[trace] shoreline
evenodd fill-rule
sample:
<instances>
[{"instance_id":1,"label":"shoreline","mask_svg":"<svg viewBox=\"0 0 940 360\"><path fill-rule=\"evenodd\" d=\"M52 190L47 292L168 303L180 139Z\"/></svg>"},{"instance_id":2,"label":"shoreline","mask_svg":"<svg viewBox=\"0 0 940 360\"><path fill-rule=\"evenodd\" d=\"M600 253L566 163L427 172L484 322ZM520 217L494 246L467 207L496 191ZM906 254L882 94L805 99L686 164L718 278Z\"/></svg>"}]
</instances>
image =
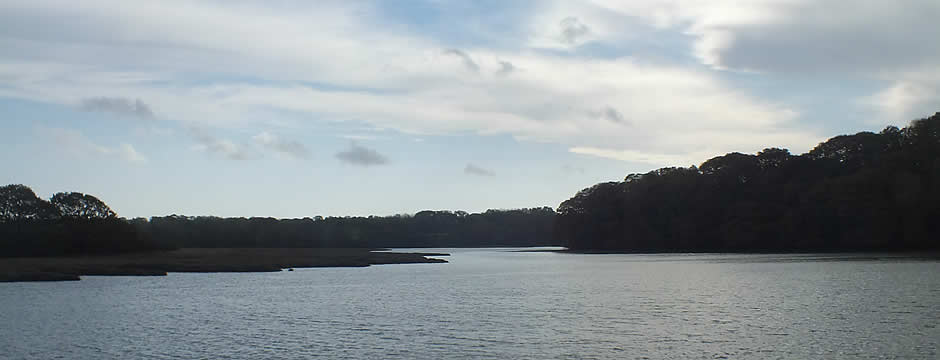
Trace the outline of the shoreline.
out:
<instances>
[{"instance_id":1,"label":"shoreline","mask_svg":"<svg viewBox=\"0 0 940 360\"><path fill-rule=\"evenodd\" d=\"M428 256L449 256L443 253L407 253L376 251L366 248L184 248L179 250L111 255L53 257L0 258L0 283L9 282L77 281L82 276L165 276L169 273L265 272L279 272L285 269L327 267L365 267L373 265L402 264L443 263L448 261Z\"/></svg>"}]
</instances>

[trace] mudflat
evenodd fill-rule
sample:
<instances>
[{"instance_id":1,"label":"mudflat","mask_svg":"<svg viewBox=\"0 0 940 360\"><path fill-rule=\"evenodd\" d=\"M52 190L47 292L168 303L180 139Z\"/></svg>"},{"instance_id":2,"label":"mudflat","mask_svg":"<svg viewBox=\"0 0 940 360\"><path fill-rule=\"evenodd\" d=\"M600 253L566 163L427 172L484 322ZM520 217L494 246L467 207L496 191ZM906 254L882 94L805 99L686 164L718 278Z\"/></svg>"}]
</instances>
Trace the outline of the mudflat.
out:
<instances>
[{"instance_id":1,"label":"mudflat","mask_svg":"<svg viewBox=\"0 0 940 360\"><path fill-rule=\"evenodd\" d=\"M138 276L164 276L170 272L274 272L292 268L325 267L361 267L386 264L446 263L446 260L431 258L427 256L444 256L448 254L380 252L361 248L184 248L179 250L113 255L13 258L0 258L0 282L79 280L81 275Z\"/></svg>"}]
</instances>

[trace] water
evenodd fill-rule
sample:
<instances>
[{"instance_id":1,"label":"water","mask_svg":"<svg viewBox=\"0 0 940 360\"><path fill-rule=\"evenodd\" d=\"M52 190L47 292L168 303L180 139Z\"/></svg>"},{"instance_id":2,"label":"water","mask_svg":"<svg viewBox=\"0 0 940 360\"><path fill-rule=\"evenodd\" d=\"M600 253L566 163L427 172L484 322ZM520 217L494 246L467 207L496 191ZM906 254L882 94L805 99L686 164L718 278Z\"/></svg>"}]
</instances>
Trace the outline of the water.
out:
<instances>
[{"instance_id":1,"label":"water","mask_svg":"<svg viewBox=\"0 0 940 360\"><path fill-rule=\"evenodd\" d=\"M776 359L816 358L937 359L940 336L940 262L903 259L866 259L824 256L719 255L584 255L508 251L504 249L433 249L453 253L450 264L385 265L366 268L298 269L293 272L233 274L171 274L166 277L85 277L81 282L0 284L0 358L19 359L304 359L318 356L331 359L450 358Z\"/></svg>"}]
</instances>

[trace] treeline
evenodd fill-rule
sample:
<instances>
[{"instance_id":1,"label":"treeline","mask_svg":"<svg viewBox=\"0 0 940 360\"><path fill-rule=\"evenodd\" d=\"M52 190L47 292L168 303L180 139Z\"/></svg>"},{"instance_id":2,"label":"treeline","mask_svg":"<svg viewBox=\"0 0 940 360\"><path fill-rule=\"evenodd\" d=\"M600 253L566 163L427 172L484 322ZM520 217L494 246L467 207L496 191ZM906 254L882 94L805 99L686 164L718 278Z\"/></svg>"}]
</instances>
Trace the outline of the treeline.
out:
<instances>
[{"instance_id":1,"label":"treeline","mask_svg":"<svg viewBox=\"0 0 940 360\"><path fill-rule=\"evenodd\" d=\"M22 185L7 185L0 188L0 257L21 256L47 256L119 253L162 249L166 247L115 214L105 203L91 195L73 192L56 194L49 200L40 199L29 187Z\"/></svg>"},{"instance_id":2,"label":"treeline","mask_svg":"<svg viewBox=\"0 0 940 360\"><path fill-rule=\"evenodd\" d=\"M900 251L940 249L940 112L931 117L914 121L907 128L888 127L879 133L865 132L834 137L805 154L794 156L784 149L768 148L755 155L733 153L711 159L696 167L658 169L645 174L630 174L621 182L601 183L581 191L559 206L554 234L557 240L572 249L641 252Z\"/></svg>"},{"instance_id":3,"label":"treeline","mask_svg":"<svg viewBox=\"0 0 940 360\"><path fill-rule=\"evenodd\" d=\"M144 220L134 220L135 225L159 239L179 247L367 247L371 248L436 247L538 246L552 245L552 230L555 213L550 207L507 210L491 210L481 213L468 213L461 211L424 211L411 215L400 215L384 217L321 217L297 219L196 217L177 216L153 217L148 223Z\"/></svg>"},{"instance_id":4,"label":"treeline","mask_svg":"<svg viewBox=\"0 0 940 360\"><path fill-rule=\"evenodd\" d=\"M29 187L22 185L0 186L0 256L41 256L120 253L191 247L247 247L251 248L308 247L359 247L363 248L430 247L542 246L550 245L555 211L549 207L507 210L492 210L472 214L461 211L423 211L413 215L400 215L385 217L321 217L297 219L195 217L173 215L148 219L140 218L128 220L119 217L103 202L93 196L79 193L57 193L49 200L40 199Z\"/></svg>"}]
</instances>

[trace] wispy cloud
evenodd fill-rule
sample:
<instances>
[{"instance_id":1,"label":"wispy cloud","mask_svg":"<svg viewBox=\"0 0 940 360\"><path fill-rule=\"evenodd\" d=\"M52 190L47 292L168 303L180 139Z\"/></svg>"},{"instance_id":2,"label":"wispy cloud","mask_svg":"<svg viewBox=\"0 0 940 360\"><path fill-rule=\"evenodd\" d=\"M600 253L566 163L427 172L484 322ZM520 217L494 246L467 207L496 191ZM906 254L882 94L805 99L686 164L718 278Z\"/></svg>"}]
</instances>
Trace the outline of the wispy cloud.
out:
<instances>
[{"instance_id":1,"label":"wispy cloud","mask_svg":"<svg viewBox=\"0 0 940 360\"><path fill-rule=\"evenodd\" d=\"M593 111L589 113L591 117L603 119L617 124L626 125L632 125L632 123L626 119L622 113L616 109L609 106L607 106L597 111Z\"/></svg>"},{"instance_id":2,"label":"wispy cloud","mask_svg":"<svg viewBox=\"0 0 940 360\"><path fill-rule=\"evenodd\" d=\"M464 173L469 175L480 176L484 176L491 177L497 175L493 171L483 168L473 164L468 164L464 169Z\"/></svg>"},{"instance_id":3,"label":"wispy cloud","mask_svg":"<svg viewBox=\"0 0 940 360\"><path fill-rule=\"evenodd\" d=\"M119 157L129 162L136 163L145 163L149 160L141 154L131 145L127 143L121 143L117 149L111 150L112 153L116 153Z\"/></svg>"},{"instance_id":4,"label":"wispy cloud","mask_svg":"<svg viewBox=\"0 0 940 360\"><path fill-rule=\"evenodd\" d=\"M940 82L931 85L929 81L923 81L924 77L909 81L899 80L892 86L873 95L860 99L859 104L875 109L879 118L886 118L896 121L904 121L926 115L940 108Z\"/></svg>"},{"instance_id":5,"label":"wispy cloud","mask_svg":"<svg viewBox=\"0 0 940 360\"><path fill-rule=\"evenodd\" d=\"M250 153L246 150L244 146L239 146L230 140L217 138L208 133L205 129L190 126L189 131L190 135L194 138L197 143L197 149L206 152L220 155L231 160L247 160L251 158Z\"/></svg>"},{"instance_id":6,"label":"wispy cloud","mask_svg":"<svg viewBox=\"0 0 940 360\"><path fill-rule=\"evenodd\" d=\"M140 153L129 143L121 143L116 146L104 146L96 143L77 130L58 128L51 128L39 127L37 130L38 135L51 142L62 154L84 156L94 158L114 158L122 160L129 163L141 164L145 163L149 160Z\"/></svg>"},{"instance_id":7,"label":"wispy cloud","mask_svg":"<svg viewBox=\"0 0 940 360\"><path fill-rule=\"evenodd\" d=\"M513 64L511 62L505 61L499 61L499 69L496 71L496 75L502 76L506 76L516 71L517 71L517 67Z\"/></svg>"},{"instance_id":8,"label":"wispy cloud","mask_svg":"<svg viewBox=\"0 0 940 360\"><path fill-rule=\"evenodd\" d=\"M387 164L389 162L388 158L373 149L367 148L354 143L353 142L348 149L337 153L336 158L345 163L358 166L374 166Z\"/></svg>"},{"instance_id":9,"label":"wispy cloud","mask_svg":"<svg viewBox=\"0 0 940 360\"><path fill-rule=\"evenodd\" d=\"M299 159L310 159L310 152L305 145L296 141L291 141L282 139L268 132L262 132L252 137L252 139L259 145L267 149Z\"/></svg>"},{"instance_id":10,"label":"wispy cloud","mask_svg":"<svg viewBox=\"0 0 940 360\"><path fill-rule=\"evenodd\" d=\"M81 100L80 108L85 111L110 113L123 116L129 116L144 119L154 119L154 114L149 105L138 99L133 99L117 97L92 97Z\"/></svg>"},{"instance_id":11,"label":"wispy cloud","mask_svg":"<svg viewBox=\"0 0 940 360\"><path fill-rule=\"evenodd\" d=\"M561 169L564 173L571 174L576 174L583 175L586 171L585 167L574 165L568 164L564 164Z\"/></svg>"},{"instance_id":12,"label":"wispy cloud","mask_svg":"<svg viewBox=\"0 0 940 360\"><path fill-rule=\"evenodd\" d=\"M443 53L446 55L452 55L460 58L464 66L469 70L475 72L479 72L480 68L479 64L473 60L469 54L464 51L459 49L452 49L445 49Z\"/></svg>"},{"instance_id":13,"label":"wispy cloud","mask_svg":"<svg viewBox=\"0 0 940 360\"><path fill-rule=\"evenodd\" d=\"M183 15L172 2L148 2L146 7L122 8L117 0L88 0L80 7L63 7L44 1L10 0L10 11L0 12L0 23L48 23L41 35L24 27L10 27L0 43L0 94L46 102L73 104L89 94L131 94L159 104L159 117L189 124L210 122L214 127L239 127L254 132L277 127L272 115L295 114L299 126L315 126L323 121L349 122L411 134L502 134L571 147L581 146L653 154L693 154L706 147L717 146L716 152L755 151L770 143L800 151L805 139L818 140L819 129L801 120L803 105L784 96L767 96L708 67L686 64L699 45L715 55L716 64L735 67L758 52L735 52L762 42L745 39L749 28L759 29L753 36L784 36L770 43L808 49L788 52L791 60L805 59L791 54L833 55L823 46L806 47L767 26L824 20L824 16L795 17L783 3L812 4L806 0L749 2L677 0L624 1L604 0L538 2L526 18L516 19L526 27L522 49L485 41L465 42L402 30L408 26L376 27L390 19L371 2L296 2L272 8L265 3L189 2ZM229 141L214 139L200 143L230 157L244 157L245 151ZM865 14L816 11L804 13L845 15L852 21L831 23L841 29L866 28ZM884 1L875 5L899 24L912 12L910 7ZM936 2L915 0L923 10L915 23L930 25ZM909 51L894 51L930 64L938 63L927 53L898 40ZM627 25L643 29L655 39L624 41ZM734 44L705 44L723 28L734 33ZM657 53L645 57L634 48L654 41ZM135 35L116 39L98 31L98 27ZM203 73L205 81L192 81L183 74ZM834 7L844 2L819 0ZM900 58L880 56L880 62ZM937 47L922 41L928 51Z\"/></svg>"},{"instance_id":14,"label":"wispy cloud","mask_svg":"<svg viewBox=\"0 0 940 360\"><path fill-rule=\"evenodd\" d=\"M351 134L346 134L338 136L341 138L358 141L370 141L377 140L378 136L373 135Z\"/></svg>"},{"instance_id":15,"label":"wispy cloud","mask_svg":"<svg viewBox=\"0 0 940 360\"><path fill-rule=\"evenodd\" d=\"M566 17L559 22L560 33L559 34L559 41L568 45L574 45L580 43L585 38L591 34L591 28L582 22L576 17Z\"/></svg>"},{"instance_id":16,"label":"wispy cloud","mask_svg":"<svg viewBox=\"0 0 940 360\"><path fill-rule=\"evenodd\" d=\"M698 165L704 160L721 154L711 151L701 151L690 155L684 154L674 154L650 153L628 150L611 149L590 147L574 147L569 149L570 152L583 155L587 155L629 162L639 163L657 167L668 166L685 166Z\"/></svg>"}]
</instances>

